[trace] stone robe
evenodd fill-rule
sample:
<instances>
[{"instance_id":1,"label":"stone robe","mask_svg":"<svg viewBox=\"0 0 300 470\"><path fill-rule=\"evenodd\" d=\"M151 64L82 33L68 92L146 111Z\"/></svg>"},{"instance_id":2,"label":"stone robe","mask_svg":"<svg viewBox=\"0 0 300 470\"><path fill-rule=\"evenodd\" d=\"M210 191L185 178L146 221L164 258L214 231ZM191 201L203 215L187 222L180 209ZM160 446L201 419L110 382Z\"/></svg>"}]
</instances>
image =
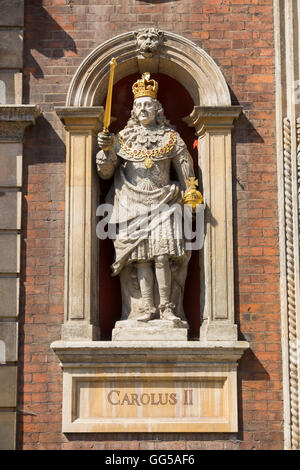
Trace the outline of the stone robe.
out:
<instances>
[{"instance_id":1,"label":"stone robe","mask_svg":"<svg viewBox=\"0 0 300 470\"><path fill-rule=\"evenodd\" d=\"M133 304L134 299L139 299L140 295L134 270L135 263L142 262L151 262L158 255L168 255L171 264L172 278L172 301L177 306L179 317L184 318L182 303L183 292L188 262L190 255L185 248L185 241L183 236L181 200L186 188L186 180L194 175L192 158L179 134L164 126L160 126L153 135L133 141L130 148L151 150L158 147L164 147L168 141L171 131L176 137L176 142L170 151L152 158L153 164L151 168L146 168L143 157L136 158L124 150L124 143L129 146L130 138L130 132L122 132L116 137L114 149L107 152L100 151L97 156L97 168L100 177L107 179L114 175L114 184L108 194L106 202L113 204L113 212L110 220L110 224L117 224L118 229L114 243L115 251L115 261L112 267L114 275L120 274L123 300L123 320L133 315L136 310ZM178 180L170 181L171 165L174 167ZM177 289L174 282L178 284Z\"/></svg>"}]
</instances>

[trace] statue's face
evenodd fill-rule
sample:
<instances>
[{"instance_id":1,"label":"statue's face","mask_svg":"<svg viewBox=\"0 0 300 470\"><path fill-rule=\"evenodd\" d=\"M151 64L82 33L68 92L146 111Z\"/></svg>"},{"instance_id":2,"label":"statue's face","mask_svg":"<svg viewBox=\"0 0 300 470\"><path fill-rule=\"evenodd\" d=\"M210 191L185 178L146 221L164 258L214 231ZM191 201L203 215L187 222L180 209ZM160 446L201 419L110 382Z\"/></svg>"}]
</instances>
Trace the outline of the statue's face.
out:
<instances>
[{"instance_id":1,"label":"statue's face","mask_svg":"<svg viewBox=\"0 0 300 470\"><path fill-rule=\"evenodd\" d=\"M139 97L141 98L137 98L134 102L134 110L137 117L139 121L142 125L147 126L154 124L156 120L156 110L155 101L150 97Z\"/></svg>"}]
</instances>

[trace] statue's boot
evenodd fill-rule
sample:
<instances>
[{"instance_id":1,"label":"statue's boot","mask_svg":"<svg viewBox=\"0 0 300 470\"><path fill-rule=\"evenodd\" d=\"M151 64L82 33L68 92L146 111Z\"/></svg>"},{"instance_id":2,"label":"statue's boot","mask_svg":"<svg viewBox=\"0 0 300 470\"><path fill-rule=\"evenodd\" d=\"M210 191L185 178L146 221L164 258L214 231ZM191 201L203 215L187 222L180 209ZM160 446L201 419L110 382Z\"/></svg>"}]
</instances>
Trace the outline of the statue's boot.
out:
<instances>
[{"instance_id":1,"label":"statue's boot","mask_svg":"<svg viewBox=\"0 0 300 470\"><path fill-rule=\"evenodd\" d=\"M160 318L164 320L167 320L175 322L181 322L181 319L177 317L174 313L175 305L172 303L167 303L165 304L159 305L160 314Z\"/></svg>"},{"instance_id":2,"label":"statue's boot","mask_svg":"<svg viewBox=\"0 0 300 470\"><path fill-rule=\"evenodd\" d=\"M142 307L139 309L141 312L142 313L135 318L138 321L147 322L154 318L156 313L156 309L155 307L145 306L147 307Z\"/></svg>"}]
</instances>

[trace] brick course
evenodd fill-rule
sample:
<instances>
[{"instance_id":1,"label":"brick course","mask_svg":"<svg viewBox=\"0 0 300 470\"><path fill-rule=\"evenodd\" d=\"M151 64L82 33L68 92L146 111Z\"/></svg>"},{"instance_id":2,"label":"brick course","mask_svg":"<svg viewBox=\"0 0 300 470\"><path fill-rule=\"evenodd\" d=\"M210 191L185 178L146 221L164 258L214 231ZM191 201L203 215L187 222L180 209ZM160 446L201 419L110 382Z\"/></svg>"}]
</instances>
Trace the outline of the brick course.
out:
<instances>
[{"instance_id":1,"label":"brick course","mask_svg":"<svg viewBox=\"0 0 300 470\"><path fill-rule=\"evenodd\" d=\"M283 445L283 420L280 325L276 152L275 147L275 101L273 23L272 0L185 0L163 3L128 0L25 0L24 103L39 104L43 112L35 127L27 130L25 135L24 168L21 312L20 317L20 348L18 448L27 449L272 449L281 449ZM54 106L64 105L69 84L80 63L96 46L115 35L152 24L182 35L199 45L217 62L231 89L233 103L244 106L244 115L239 119L233 132L233 179L236 317L240 338L250 341L251 350L245 353L239 367L239 396L240 432L236 434L221 434L115 435L61 435L62 374L56 357L50 349L50 342L59 339L63 313L64 238L64 195L65 161L64 131L53 110Z\"/></svg>"}]
</instances>

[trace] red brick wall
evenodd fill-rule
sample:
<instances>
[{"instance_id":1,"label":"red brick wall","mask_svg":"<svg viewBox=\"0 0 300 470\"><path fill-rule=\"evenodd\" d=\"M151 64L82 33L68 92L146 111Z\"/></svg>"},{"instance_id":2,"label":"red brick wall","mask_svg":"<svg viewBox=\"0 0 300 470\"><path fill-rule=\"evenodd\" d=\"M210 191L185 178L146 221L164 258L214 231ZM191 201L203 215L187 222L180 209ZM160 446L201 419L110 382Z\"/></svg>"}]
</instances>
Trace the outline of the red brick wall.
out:
<instances>
[{"instance_id":1,"label":"red brick wall","mask_svg":"<svg viewBox=\"0 0 300 470\"><path fill-rule=\"evenodd\" d=\"M23 241L20 344L18 448L29 449L136 449L140 448L161 449L281 449L283 444L279 285L278 231L276 174L274 60L272 0L185 0L163 3L138 0L25 0L24 102L41 105L43 113L36 126L26 132L24 156ZM97 435L62 435L61 428L62 373L56 357L50 349L50 343L60 337L60 327L63 320L64 210L65 147L62 126L52 109L56 105L64 105L70 81L81 61L98 45L115 35L153 24L166 31L173 31L193 41L205 50L219 65L232 92L232 102L244 106L244 114L237 123L233 136L233 178L236 302L236 315L241 338L250 341L251 349L241 361L239 372L239 398L240 430L239 434Z\"/></svg>"}]
</instances>

